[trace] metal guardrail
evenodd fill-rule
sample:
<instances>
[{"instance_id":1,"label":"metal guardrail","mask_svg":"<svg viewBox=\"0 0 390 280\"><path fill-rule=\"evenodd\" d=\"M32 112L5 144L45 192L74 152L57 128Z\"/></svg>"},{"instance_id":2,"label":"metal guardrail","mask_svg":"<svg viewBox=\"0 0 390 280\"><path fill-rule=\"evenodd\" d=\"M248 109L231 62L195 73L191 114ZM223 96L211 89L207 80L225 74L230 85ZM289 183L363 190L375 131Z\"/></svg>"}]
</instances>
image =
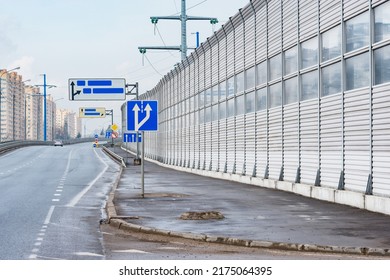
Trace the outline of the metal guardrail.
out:
<instances>
[{"instance_id":1,"label":"metal guardrail","mask_svg":"<svg viewBox=\"0 0 390 280\"><path fill-rule=\"evenodd\" d=\"M111 151L110 149L104 146L102 146L103 151L109 156L113 159L119 163L124 167L126 167L126 164L124 158Z\"/></svg>"},{"instance_id":2,"label":"metal guardrail","mask_svg":"<svg viewBox=\"0 0 390 280\"><path fill-rule=\"evenodd\" d=\"M15 141L11 141L1 142L0 145L0 154L16 149L28 146L39 145L46 146L50 146L54 144L54 141L43 141L17 140ZM91 143L95 141L95 138L77 138L79 139L75 139L63 140L63 144L66 145L81 143L86 142L91 142ZM104 141L103 138L98 140L100 141Z\"/></svg>"}]
</instances>

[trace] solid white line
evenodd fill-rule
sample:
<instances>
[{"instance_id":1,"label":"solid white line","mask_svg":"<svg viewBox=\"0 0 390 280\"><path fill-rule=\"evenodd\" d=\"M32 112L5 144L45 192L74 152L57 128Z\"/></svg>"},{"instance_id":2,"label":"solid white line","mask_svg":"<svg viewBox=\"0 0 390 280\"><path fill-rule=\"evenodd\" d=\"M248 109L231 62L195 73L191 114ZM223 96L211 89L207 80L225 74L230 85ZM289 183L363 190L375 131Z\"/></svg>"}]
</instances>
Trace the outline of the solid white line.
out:
<instances>
[{"instance_id":1,"label":"solid white line","mask_svg":"<svg viewBox=\"0 0 390 280\"><path fill-rule=\"evenodd\" d=\"M90 182L86 188L85 188L71 200L69 204L65 205L68 207L74 207L80 200L89 190L96 182L106 171L108 168L109 167L107 163L103 161L103 160L97 153L95 149L93 151L98 158L105 166L105 167L102 172L100 172L96 178Z\"/></svg>"},{"instance_id":2,"label":"solid white line","mask_svg":"<svg viewBox=\"0 0 390 280\"><path fill-rule=\"evenodd\" d=\"M44 222L44 225L46 225L50 223L50 220L54 210L55 206L51 206Z\"/></svg>"}]
</instances>

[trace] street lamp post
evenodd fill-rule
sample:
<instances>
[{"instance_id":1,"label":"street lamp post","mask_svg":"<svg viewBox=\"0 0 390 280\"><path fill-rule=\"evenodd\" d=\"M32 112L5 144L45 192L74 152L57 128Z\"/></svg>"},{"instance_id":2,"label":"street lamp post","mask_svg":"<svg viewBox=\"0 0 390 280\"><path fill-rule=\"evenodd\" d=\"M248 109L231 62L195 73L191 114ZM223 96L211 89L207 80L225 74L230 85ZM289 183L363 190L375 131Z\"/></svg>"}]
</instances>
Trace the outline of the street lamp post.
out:
<instances>
[{"instance_id":1,"label":"street lamp post","mask_svg":"<svg viewBox=\"0 0 390 280\"><path fill-rule=\"evenodd\" d=\"M0 142L2 142L2 117L1 113L2 99L2 91L1 87L2 77L3 75L8 73L12 71L20 69L20 67L16 67L16 68L11 69L3 72L0 76Z\"/></svg>"},{"instance_id":2,"label":"street lamp post","mask_svg":"<svg viewBox=\"0 0 390 280\"><path fill-rule=\"evenodd\" d=\"M44 96L43 94L44 100L44 126L43 124L44 129L43 133L44 141L47 141L47 114L46 110L47 104L47 98L46 89L48 88L57 87L54 85L47 85L46 82L46 74L42 74L44 78L44 82L43 85L35 85L38 86L43 86L44 90Z\"/></svg>"}]
</instances>

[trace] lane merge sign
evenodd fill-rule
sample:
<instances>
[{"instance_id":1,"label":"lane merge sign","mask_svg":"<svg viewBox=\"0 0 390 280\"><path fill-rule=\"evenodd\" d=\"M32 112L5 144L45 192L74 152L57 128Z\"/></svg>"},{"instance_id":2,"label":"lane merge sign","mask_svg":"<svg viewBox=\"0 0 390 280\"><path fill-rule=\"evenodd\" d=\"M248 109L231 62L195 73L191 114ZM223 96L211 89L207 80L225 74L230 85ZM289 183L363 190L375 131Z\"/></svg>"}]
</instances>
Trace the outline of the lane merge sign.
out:
<instances>
[{"instance_id":1,"label":"lane merge sign","mask_svg":"<svg viewBox=\"0 0 390 280\"><path fill-rule=\"evenodd\" d=\"M82 118L105 118L106 116L106 109L103 107L93 108L89 108L81 107L83 108L79 108L79 117Z\"/></svg>"},{"instance_id":2,"label":"lane merge sign","mask_svg":"<svg viewBox=\"0 0 390 280\"><path fill-rule=\"evenodd\" d=\"M87 101L94 100L92 101L107 100L126 100L126 83L125 79L121 78L113 78L115 79L103 78L88 79L78 78L73 78L68 80L69 94L69 100L74 101Z\"/></svg>"},{"instance_id":3,"label":"lane merge sign","mask_svg":"<svg viewBox=\"0 0 390 280\"><path fill-rule=\"evenodd\" d=\"M127 131L158 131L158 101L154 100L132 100L127 102Z\"/></svg>"}]
</instances>

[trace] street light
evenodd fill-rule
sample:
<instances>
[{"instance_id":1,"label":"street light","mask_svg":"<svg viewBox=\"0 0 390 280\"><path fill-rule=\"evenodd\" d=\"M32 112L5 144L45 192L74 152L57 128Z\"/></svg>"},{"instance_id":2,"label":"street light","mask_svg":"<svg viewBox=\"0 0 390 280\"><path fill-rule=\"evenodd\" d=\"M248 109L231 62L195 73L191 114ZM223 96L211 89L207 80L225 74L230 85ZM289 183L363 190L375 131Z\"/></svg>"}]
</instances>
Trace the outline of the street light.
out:
<instances>
[{"instance_id":1,"label":"street light","mask_svg":"<svg viewBox=\"0 0 390 280\"><path fill-rule=\"evenodd\" d=\"M2 121L1 108L2 104L1 103L2 103L1 99L2 101L2 96L1 87L2 77L3 75L8 73L12 71L20 69L20 67L18 67L5 71L0 75L0 142L2 142Z\"/></svg>"},{"instance_id":2,"label":"street light","mask_svg":"<svg viewBox=\"0 0 390 280\"><path fill-rule=\"evenodd\" d=\"M42 85L35 85L38 86L43 86L44 90L44 124L44 141L48 140L47 139L46 131L47 129L47 111L46 113L47 99L46 88L49 87L47 88L57 87L54 85L47 85L46 82L46 74L42 74L42 75L44 78L44 84Z\"/></svg>"}]
</instances>

